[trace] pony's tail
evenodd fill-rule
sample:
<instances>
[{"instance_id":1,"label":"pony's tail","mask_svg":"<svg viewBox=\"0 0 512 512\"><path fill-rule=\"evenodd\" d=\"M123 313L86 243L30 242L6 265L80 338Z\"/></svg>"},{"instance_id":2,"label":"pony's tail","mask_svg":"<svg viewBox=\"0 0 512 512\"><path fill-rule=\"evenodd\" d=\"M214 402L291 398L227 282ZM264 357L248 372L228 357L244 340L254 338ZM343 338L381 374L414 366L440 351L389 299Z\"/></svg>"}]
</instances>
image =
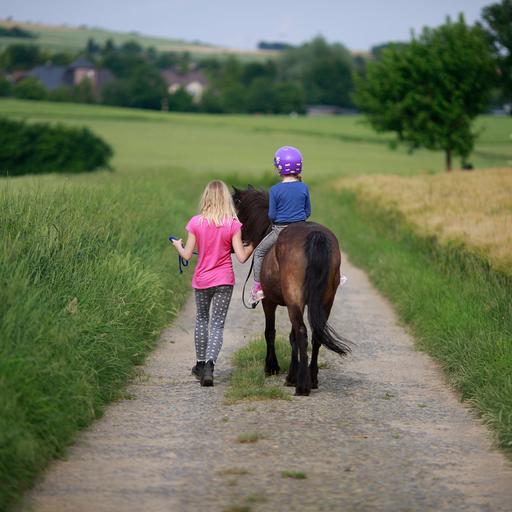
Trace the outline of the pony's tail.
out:
<instances>
[{"instance_id":1,"label":"pony's tail","mask_svg":"<svg viewBox=\"0 0 512 512\"><path fill-rule=\"evenodd\" d=\"M349 341L336 333L328 323L327 316L324 306L324 299L331 269L331 241L322 231L314 231L307 236L305 247L307 262L306 272L304 285L305 301L308 307L308 319L312 332L312 336L329 349L341 355L345 355L350 352Z\"/></svg>"}]
</instances>

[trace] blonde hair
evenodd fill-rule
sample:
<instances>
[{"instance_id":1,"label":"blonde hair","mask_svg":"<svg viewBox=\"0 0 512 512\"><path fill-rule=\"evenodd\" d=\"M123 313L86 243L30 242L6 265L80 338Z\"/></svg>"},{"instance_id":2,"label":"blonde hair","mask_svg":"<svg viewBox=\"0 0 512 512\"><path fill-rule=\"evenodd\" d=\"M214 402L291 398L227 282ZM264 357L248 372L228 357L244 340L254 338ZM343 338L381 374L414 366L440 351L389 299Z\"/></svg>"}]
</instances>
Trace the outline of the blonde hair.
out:
<instances>
[{"instance_id":1,"label":"blonde hair","mask_svg":"<svg viewBox=\"0 0 512 512\"><path fill-rule=\"evenodd\" d=\"M204 190L199 203L199 212L201 216L207 220L209 224L213 223L217 226L221 226L227 221L231 221L237 218L236 212L232 198L227 186L223 181L215 180L208 183Z\"/></svg>"}]
</instances>

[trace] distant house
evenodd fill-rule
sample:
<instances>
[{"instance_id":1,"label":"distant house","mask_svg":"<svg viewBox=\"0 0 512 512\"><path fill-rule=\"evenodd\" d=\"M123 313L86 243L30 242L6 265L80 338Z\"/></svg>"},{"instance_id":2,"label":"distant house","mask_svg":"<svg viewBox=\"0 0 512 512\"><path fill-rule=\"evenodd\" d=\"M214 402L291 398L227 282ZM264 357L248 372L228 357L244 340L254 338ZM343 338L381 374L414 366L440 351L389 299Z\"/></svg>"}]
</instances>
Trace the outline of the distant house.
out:
<instances>
[{"instance_id":1,"label":"distant house","mask_svg":"<svg viewBox=\"0 0 512 512\"><path fill-rule=\"evenodd\" d=\"M306 108L306 114L309 116L321 116L344 115L354 115L358 113L358 111L354 109L350 108L346 108L333 105L308 105Z\"/></svg>"},{"instance_id":2,"label":"distant house","mask_svg":"<svg viewBox=\"0 0 512 512\"><path fill-rule=\"evenodd\" d=\"M193 98L195 102L199 101L204 91L208 85L208 81L205 75L200 71L194 71L184 74L177 73L171 70L162 70L161 75L167 86L169 94L175 93L180 88L185 89Z\"/></svg>"},{"instance_id":3,"label":"distant house","mask_svg":"<svg viewBox=\"0 0 512 512\"><path fill-rule=\"evenodd\" d=\"M68 66L58 66L54 65L50 62L44 65L38 66L24 74L24 77L32 76L40 80L43 85L49 90L54 90L60 87L71 87L79 84L85 79L89 79L95 91L99 91L106 84L115 78L109 70L97 68L85 58L80 57Z\"/></svg>"}]
</instances>

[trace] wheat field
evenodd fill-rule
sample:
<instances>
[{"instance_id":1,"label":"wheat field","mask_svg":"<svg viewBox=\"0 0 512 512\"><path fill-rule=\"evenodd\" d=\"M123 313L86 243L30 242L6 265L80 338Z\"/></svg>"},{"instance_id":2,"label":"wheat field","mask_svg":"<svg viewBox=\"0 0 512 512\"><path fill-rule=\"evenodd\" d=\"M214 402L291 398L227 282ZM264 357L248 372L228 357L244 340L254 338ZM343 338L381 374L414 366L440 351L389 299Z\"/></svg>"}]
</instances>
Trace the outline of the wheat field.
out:
<instances>
[{"instance_id":1,"label":"wheat field","mask_svg":"<svg viewBox=\"0 0 512 512\"><path fill-rule=\"evenodd\" d=\"M463 244L471 250L485 257L495 269L512 274L512 168L495 168L466 172L461 171L435 175L421 175L412 177L396 176L365 176L337 181L337 187L354 189L361 198L375 203L379 206L400 212L414 227L418 234L425 236L434 236L444 243L454 242Z\"/></svg>"}]
</instances>

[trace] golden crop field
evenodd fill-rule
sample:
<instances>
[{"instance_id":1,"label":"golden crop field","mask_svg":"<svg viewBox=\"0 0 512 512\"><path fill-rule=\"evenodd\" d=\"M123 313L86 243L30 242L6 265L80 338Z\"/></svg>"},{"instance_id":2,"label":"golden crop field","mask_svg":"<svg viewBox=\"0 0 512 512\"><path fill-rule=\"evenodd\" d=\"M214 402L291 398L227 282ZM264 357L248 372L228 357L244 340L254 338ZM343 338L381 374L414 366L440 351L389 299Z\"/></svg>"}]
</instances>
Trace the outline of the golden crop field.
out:
<instances>
[{"instance_id":1,"label":"golden crop field","mask_svg":"<svg viewBox=\"0 0 512 512\"><path fill-rule=\"evenodd\" d=\"M472 251L484 256L495 269L512 274L512 168L495 168L468 172L458 171L444 174L412 176L368 176L339 180L337 184L339 188L352 188L360 197L386 209L398 210L411 223L420 235L435 236L442 242L455 242L462 243Z\"/></svg>"}]
</instances>

